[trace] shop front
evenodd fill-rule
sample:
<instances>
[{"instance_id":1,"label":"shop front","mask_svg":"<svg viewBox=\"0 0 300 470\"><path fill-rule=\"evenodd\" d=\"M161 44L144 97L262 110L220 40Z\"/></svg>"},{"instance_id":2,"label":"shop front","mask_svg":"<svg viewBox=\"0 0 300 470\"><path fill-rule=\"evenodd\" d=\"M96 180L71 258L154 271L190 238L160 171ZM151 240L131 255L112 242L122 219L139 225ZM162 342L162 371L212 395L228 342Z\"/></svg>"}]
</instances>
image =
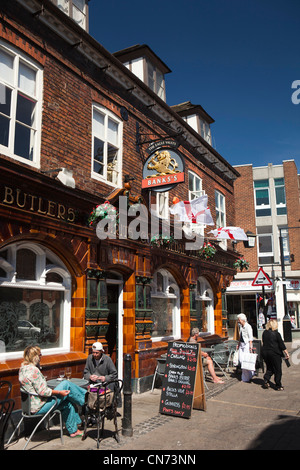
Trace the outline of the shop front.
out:
<instances>
[{"instance_id":1,"label":"shop front","mask_svg":"<svg viewBox=\"0 0 300 470\"><path fill-rule=\"evenodd\" d=\"M0 375L13 382L14 396L18 400L18 372L25 347L30 344L37 344L42 348L44 373L50 378L56 377L61 368L71 367L73 377L81 377L87 356L94 341L100 341L116 365L119 377L123 377L123 354L131 354L133 391L140 392L150 389L157 358L167 351L168 342L175 339L188 340L192 326L198 326L205 339L219 341L227 337L226 313L223 308L222 293L234 275L233 263L236 256L216 247L217 254L213 261L201 258L198 251L185 250L186 238L164 246L152 244L147 241L120 237L99 239L95 227L88 226L87 217L96 201L82 191L66 187L57 181L35 174L30 170L24 170L22 177L14 174L13 167L8 164L1 174L0 277Z\"/></svg>"},{"instance_id":2,"label":"shop front","mask_svg":"<svg viewBox=\"0 0 300 470\"><path fill-rule=\"evenodd\" d=\"M60 367L72 367L73 377L80 377L86 360L85 343L86 273L91 250L90 231L86 224L86 213L92 202L88 196L80 191L68 188L55 180L23 167L22 175L15 171L15 165L8 162L2 165L0 180L0 368L1 377L13 383L13 395L19 406L19 395L18 372L26 345L37 344L41 347L43 356L43 369L48 378L57 377Z\"/></svg>"},{"instance_id":3,"label":"shop front","mask_svg":"<svg viewBox=\"0 0 300 470\"><path fill-rule=\"evenodd\" d=\"M261 338L262 332L267 319L268 318L276 318L276 298L273 285L264 287L264 291L261 287L252 286L252 280L242 279L244 280L233 280L226 291L229 327L229 336L233 337L238 314L243 313L247 316L248 322L252 325L254 337Z\"/></svg>"}]
</instances>

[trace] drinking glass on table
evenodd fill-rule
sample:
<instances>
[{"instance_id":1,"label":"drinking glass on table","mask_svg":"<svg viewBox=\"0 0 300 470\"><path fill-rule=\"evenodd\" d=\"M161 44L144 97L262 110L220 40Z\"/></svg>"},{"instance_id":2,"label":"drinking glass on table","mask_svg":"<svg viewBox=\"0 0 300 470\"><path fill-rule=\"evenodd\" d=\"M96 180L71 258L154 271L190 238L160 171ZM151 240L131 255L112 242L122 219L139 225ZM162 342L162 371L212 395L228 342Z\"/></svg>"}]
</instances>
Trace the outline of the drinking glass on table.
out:
<instances>
[{"instance_id":1,"label":"drinking glass on table","mask_svg":"<svg viewBox=\"0 0 300 470\"><path fill-rule=\"evenodd\" d=\"M65 375L65 371L64 370L60 370L59 372L59 376L60 380L64 380L63 379Z\"/></svg>"},{"instance_id":2,"label":"drinking glass on table","mask_svg":"<svg viewBox=\"0 0 300 470\"><path fill-rule=\"evenodd\" d=\"M67 367L66 370L66 374L67 380L70 380L71 376L71 371L72 373L71 368L72 367Z\"/></svg>"}]
</instances>

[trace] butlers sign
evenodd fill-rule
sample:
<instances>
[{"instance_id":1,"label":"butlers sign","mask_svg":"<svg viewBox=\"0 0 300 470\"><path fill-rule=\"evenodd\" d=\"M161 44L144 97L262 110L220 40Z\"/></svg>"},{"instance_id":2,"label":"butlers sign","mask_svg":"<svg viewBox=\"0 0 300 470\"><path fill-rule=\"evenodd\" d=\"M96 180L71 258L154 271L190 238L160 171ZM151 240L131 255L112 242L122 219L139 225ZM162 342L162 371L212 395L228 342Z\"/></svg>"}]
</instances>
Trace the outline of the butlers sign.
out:
<instances>
[{"instance_id":1,"label":"butlers sign","mask_svg":"<svg viewBox=\"0 0 300 470\"><path fill-rule=\"evenodd\" d=\"M25 192L18 188L13 188L5 185L0 191L0 204L7 206L14 207L39 215L45 216L53 219L57 219L72 223L76 223L76 210L63 204L40 196Z\"/></svg>"},{"instance_id":2,"label":"butlers sign","mask_svg":"<svg viewBox=\"0 0 300 470\"><path fill-rule=\"evenodd\" d=\"M178 183L184 182L184 161L177 149L177 143L171 140L166 140L151 144L148 149L150 155L146 161L143 168L143 172L142 189L149 189L158 192L168 191Z\"/></svg>"}]
</instances>

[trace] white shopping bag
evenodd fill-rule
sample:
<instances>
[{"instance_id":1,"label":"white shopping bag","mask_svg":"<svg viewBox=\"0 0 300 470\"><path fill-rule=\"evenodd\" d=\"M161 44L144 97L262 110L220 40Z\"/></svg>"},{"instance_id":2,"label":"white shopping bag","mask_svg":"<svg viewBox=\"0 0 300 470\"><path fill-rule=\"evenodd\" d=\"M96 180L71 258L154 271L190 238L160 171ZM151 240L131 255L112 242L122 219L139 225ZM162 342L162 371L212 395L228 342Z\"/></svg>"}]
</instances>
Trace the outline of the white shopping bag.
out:
<instances>
[{"instance_id":1,"label":"white shopping bag","mask_svg":"<svg viewBox=\"0 0 300 470\"><path fill-rule=\"evenodd\" d=\"M238 366L239 362L239 355L238 350L236 350L233 355L232 360L233 366L236 367Z\"/></svg>"},{"instance_id":2,"label":"white shopping bag","mask_svg":"<svg viewBox=\"0 0 300 470\"><path fill-rule=\"evenodd\" d=\"M255 366L256 364L257 354L253 353L243 353L243 356L241 364L241 368L244 369L252 371L255 371L256 367Z\"/></svg>"}]
</instances>

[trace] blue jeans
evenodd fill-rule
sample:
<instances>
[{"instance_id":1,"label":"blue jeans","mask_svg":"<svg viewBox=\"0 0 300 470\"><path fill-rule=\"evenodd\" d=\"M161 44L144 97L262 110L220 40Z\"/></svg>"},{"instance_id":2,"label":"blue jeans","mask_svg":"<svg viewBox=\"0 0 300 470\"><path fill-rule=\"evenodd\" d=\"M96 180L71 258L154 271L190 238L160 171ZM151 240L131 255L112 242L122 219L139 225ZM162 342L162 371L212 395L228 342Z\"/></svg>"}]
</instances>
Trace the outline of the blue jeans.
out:
<instances>
[{"instance_id":1,"label":"blue jeans","mask_svg":"<svg viewBox=\"0 0 300 470\"><path fill-rule=\"evenodd\" d=\"M60 396L56 396L57 400L57 404L55 408L60 410L68 432L72 434L76 432L81 421L81 420L76 410L76 405L84 406L83 405L85 402L85 396L87 392L86 390L67 380L63 380L54 390L70 390L70 393L64 397ZM54 398L52 398L44 404L40 410L35 414L45 413L49 410L55 401Z\"/></svg>"}]
</instances>

